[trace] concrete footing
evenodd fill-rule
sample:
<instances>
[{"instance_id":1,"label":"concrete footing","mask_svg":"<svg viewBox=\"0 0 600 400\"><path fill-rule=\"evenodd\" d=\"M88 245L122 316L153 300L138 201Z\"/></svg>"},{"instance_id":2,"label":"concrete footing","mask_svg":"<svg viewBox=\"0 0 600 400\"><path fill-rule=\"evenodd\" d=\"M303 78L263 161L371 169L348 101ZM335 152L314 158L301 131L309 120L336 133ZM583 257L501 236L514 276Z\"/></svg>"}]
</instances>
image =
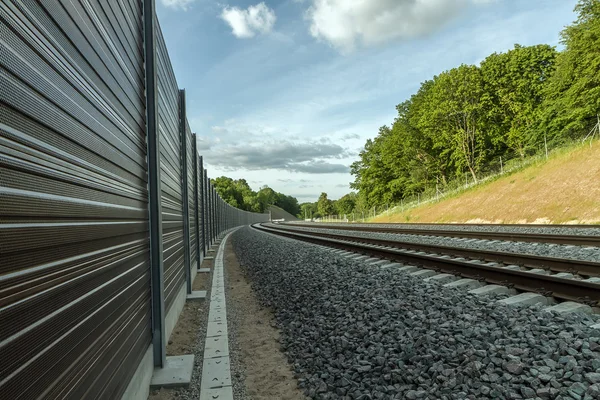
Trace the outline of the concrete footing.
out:
<instances>
[{"instance_id":1,"label":"concrete footing","mask_svg":"<svg viewBox=\"0 0 600 400\"><path fill-rule=\"evenodd\" d=\"M214 256L208 256L203 259L205 260L214 260Z\"/></svg>"},{"instance_id":2,"label":"concrete footing","mask_svg":"<svg viewBox=\"0 0 600 400\"><path fill-rule=\"evenodd\" d=\"M487 285L474 289L470 290L469 293L478 295L501 294L516 294L516 290L508 288L509 287L499 285L495 285Z\"/></svg>"},{"instance_id":3,"label":"concrete footing","mask_svg":"<svg viewBox=\"0 0 600 400\"><path fill-rule=\"evenodd\" d=\"M424 269L422 270L421 270L410 273L410 275L416 277L425 278L433 276L438 274L439 273L433 270Z\"/></svg>"},{"instance_id":4,"label":"concrete footing","mask_svg":"<svg viewBox=\"0 0 600 400\"><path fill-rule=\"evenodd\" d=\"M536 293L527 292L523 293L508 298L499 300L498 302L509 305L516 305L525 306L537 304L544 304L544 305L548 304L548 299L544 296L540 294Z\"/></svg>"},{"instance_id":5,"label":"concrete footing","mask_svg":"<svg viewBox=\"0 0 600 400\"><path fill-rule=\"evenodd\" d=\"M156 389L162 387L168 388L179 387L188 387L191 381L194 363L194 355L185 355L181 356L176 356L166 357L166 362L164 367L159 369L157 367L154 371L150 385L150 389Z\"/></svg>"},{"instance_id":6,"label":"concrete footing","mask_svg":"<svg viewBox=\"0 0 600 400\"><path fill-rule=\"evenodd\" d=\"M201 268L196 272L201 273L210 273L211 269L209 268Z\"/></svg>"},{"instance_id":7,"label":"concrete footing","mask_svg":"<svg viewBox=\"0 0 600 400\"><path fill-rule=\"evenodd\" d=\"M464 278L466 279L460 279L453 282L447 283L442 286L447 287L452 287L457 288L470 289L468 290L479 288L486 285L485 284L485 283L478 281L474 279Z\"/></svg>"},{"instance_id":8,"label":"concrete footing","mask_svg":"<svg viewBox=\"0 0 600 400\"><path fill-rule=\"evenodd\" d=\"M452 274L443 273L441 274L437 274L432 276L425 279L425 281L434 282L440 284L445 284L459 279L458 277Z\"/></svg>"},{"instance_id":9,"label":"concrete footing","mask_svg":"<svg viewBox=\"0 0 600 400\"><path fill-rule=\"evenodd\" d=\"M550 311L559 313L563 314L564 313L570 313L575 312L591 314L593 309L589 306L584 304L568 301L567 302L563 302L553 306L546 308L545 311Z\"/></svg>"},{"instance_id":10,"label":"concrete footing","mask_svg":"<svg viewBox=\"0 0 600 400\"><path fill-rule=\"evenodd\" d=\"M199 290L201 291L192 291L192 293L187 295L186 300L189 301L198 301L205 300L207 295L207 291L203 290Z\"/></svg>"}]
</instances>

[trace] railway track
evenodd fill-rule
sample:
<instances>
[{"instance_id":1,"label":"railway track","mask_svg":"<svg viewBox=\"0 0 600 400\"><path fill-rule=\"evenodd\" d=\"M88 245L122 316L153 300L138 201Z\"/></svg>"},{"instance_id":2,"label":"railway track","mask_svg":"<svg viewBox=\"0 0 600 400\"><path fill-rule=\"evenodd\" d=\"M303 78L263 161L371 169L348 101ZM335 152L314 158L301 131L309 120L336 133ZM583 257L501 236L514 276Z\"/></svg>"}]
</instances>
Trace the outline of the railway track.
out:
<instances>
[{"instance_id":1,"label":"railway track","mask_svg":"<svg viewBox=\"0 0 600 400\"><path fill-rule=\"evenodd\" d=\"M435 236L491 240L527 242L537 242L581 246L600 246L600 235L559 234L492 231L468 230L473 228L490 227L490 224L440 224L438 228L418 228L423 224L399 224L395 227L385 226L345 224L332 225L328 224L314 224L293 223L283 225L309 228L342 230L366 232L418 235L423 236ZM561 225L559 229L572 230L598 230L599 227L591 225ZM539 229L549 228L549 225L536 225L517 224L513 225L497 225L502 228L516 228ZM457 230L456 227L468 229L466 230Z\"/></svg>"},{"instance_id":2,"label":"railway track","mask_svg":"<svg viewBox=\"0 0 600 400\"><path fill-rule=\"evenodd\" d=\"M521 291L538 293L556 298L562 301L574 301L596 307L600 306L600 263L594 262L491 251L487 251L373 238L351 236L325 231L308 231L296 228L304 224L283 225L279 224L255 224L254 228L264 231L308 242L398 262L419 266L424 268L499 285L509 286ZM320 228L311 224L311 228Z\"/></svg>"}]
</instances>

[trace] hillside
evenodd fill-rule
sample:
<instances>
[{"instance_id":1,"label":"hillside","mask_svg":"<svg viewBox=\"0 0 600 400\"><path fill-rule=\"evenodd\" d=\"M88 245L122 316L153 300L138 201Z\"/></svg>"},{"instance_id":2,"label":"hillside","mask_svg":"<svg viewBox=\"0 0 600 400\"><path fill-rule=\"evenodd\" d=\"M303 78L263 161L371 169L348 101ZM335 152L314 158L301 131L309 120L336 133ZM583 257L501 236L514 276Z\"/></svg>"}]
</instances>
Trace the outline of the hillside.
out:
<instances>
[{"instance_id":1,"label":"hillside","mask_svg":"<svg viewBox=\"0 0 600 400\"><path fill-rule=\"evenodd\" d=\"M475 187L453 197L388 216L377 216L372 222L400 222L515 223L600 224L600 142L595 141L592 146L581 146L574 149L564 150L551 155L550 159L530 166L518 172Z\"/></svg>"},{"instance_id":2,"label":"hillside","mask_svg":"<svg viewBox=\"0 0 600 400\"><path fill-rule=\"evenodd\" d=\"M268 212L270 212L272 221L273 220L278 220L283 219L286 221L298 221L299 219L293 215L281 208L273 205L272 205L268 207Z\"/></svg>"}]
</instances>

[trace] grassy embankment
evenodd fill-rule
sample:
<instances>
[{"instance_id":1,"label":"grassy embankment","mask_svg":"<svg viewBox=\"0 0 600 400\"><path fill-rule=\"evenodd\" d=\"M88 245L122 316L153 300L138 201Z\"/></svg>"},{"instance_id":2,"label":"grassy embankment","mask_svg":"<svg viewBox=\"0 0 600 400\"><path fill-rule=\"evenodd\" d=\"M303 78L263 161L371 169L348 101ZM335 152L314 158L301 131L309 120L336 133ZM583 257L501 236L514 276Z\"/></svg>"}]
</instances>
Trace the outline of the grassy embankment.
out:
<instances>
[{"instance_id":1,"label":"grassy embankment","mask_svg":"<svg viewBox=\"0 0 600 400\"><path fill-rule=\"evenodd\" d=\"M370 222L382 222L487 223L543 223L566 224L600 224L600 141L594 141L591 147L587 144L559 150L550 155L549 160L543 160L517 172L501 176L494 180L471 188L451 197L436 202L423 205L394 214L377 216Z\"/></svg>"}]
</instances>

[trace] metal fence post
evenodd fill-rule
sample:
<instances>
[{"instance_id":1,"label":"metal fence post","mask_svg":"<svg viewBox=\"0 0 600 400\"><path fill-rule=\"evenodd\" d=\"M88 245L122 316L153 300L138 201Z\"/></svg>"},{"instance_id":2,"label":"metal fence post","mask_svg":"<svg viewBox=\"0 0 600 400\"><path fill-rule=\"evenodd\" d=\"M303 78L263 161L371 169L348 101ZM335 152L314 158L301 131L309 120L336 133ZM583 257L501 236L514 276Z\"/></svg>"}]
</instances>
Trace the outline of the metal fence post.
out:
<instances>
[{"instance_id":1,"label":"metal fence post","mask_svg":"<svg viewBox=\"0 0 600 400\"><path fill-rule=\"evenodd\" d=\"M183 232L184 264L186 283L186 289L188 294L192 294L192 287L190 267L191 263L190 246L189 209L188 184L187 163L187 143L186 118L185 89L179 90L179 119L180 141L181 177L182 198Z\"/></svg>"},{"instance_id":2,"label":"metal fence post","mask_svg":"<svg viewBox=\"0 0 600 400\"><path fill-rule=\"evenodd\" d=\"M206 169L204 171L205 197L204 195L205 203L205 212L206 222L205 251L208 252L211 244L210 230L211 222L210 208L209 181Z\"/></svg>"},{"instance_id":3,"label":"metal fence post","mask_svg":"<svg viewBox=\"0 0 600 400\"><path fill-rule=\"evenodd\" d=\"M193 206L195 210L195 226L196 248L196 257L197 269L201 269L201 259L200 236L200 217L198 177L198 163L197 144L196 135L194 132L192 136L193 166L194 170L193 178L194 176L194 191L193 195L194 199L194 203Z\"/></svg>"},{"instance_id":4,"label":"metal fence post","mask_svg":"<svg viewBox=\"0 0 600 400\"><path fill-rule=\"evenodd\" d=\"M199 212L201 216L200 223L201 227L200 231L202 236L202 249L198 251L202 251L202 256L206 256L206 232L205 225L206 217L205 204L206 206L205 197L204 173L203 162L203 156L199 156L199 162L198 171L200 175L199 178L200 179L199 186L199 202L201 203L199 206Z\"/></svg>"},{"instance_id":5,"label":"metal fence post","mask_svg":"<svg viewBox=\"0 0 600 400\"><path fill-rule=\"evenodd\" d=\"M165 312L164 293L162 226L161 184L160 171L160 150L158 132L156 54L155 38L156 26L155 5L153 0L144 0L143 5L144 30L145 72L146 102L146 125L149 205L149 231L150 253L151 287L152 337L154 366L162 368L166 361Z\"/></svg>"}]
</instances>

